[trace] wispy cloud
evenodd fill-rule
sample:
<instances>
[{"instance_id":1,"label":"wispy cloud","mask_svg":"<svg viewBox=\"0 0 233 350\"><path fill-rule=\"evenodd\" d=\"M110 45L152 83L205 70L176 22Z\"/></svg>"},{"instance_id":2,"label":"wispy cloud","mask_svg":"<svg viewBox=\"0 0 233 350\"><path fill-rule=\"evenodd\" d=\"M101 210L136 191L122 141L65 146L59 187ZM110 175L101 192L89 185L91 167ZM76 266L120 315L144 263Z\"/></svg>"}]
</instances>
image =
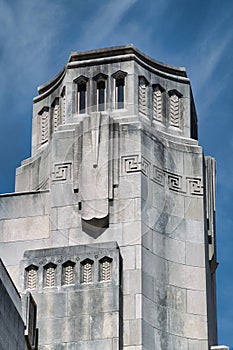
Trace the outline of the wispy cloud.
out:
<instances>
[{"instance_id":1,"label":"wispy cloud","mask_svg":"<svg viewBox=\"0 0 233 350\"><path fill-rule=\"evenodd\" d=\"M92 21L90 18L89 23L87 30L82 38L82 42L84 43L84 46L87 46L90 42L92 47L99 46L111 33L124 17L126 13L138 0L120 0L116 1L114 0L110 0L100 7Z\"/></svg>"}]
</instances>

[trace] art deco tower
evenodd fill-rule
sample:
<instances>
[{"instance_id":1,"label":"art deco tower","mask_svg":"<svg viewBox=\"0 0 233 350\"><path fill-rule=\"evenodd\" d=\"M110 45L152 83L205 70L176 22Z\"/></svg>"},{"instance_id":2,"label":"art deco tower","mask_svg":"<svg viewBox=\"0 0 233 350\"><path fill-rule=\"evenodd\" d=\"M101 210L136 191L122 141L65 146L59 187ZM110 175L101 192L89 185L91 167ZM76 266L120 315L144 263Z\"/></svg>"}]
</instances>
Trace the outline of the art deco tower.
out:
<instances>
[{"instance_id":1,"label":"art deco tower","mask_svg":"<svg viewBox=\"0 0 233 350\"><path fill-rule=\"evenodd\" d=\"M209 157L205 157L197 139L197 118L190 83L184 68L173 67L153 60L130 45L86 52L72 53L64 69L52 80L38 89L39 95L34 98L32 136L32 157L23 161L16 174L16 193L0 195L0 250L2 259L23 297L29 289L38 307L37 319L39 350L206 350L217 342L215 294L215 270L217 265L215 250L215 161Z\"/></svg>"}]
</instances>

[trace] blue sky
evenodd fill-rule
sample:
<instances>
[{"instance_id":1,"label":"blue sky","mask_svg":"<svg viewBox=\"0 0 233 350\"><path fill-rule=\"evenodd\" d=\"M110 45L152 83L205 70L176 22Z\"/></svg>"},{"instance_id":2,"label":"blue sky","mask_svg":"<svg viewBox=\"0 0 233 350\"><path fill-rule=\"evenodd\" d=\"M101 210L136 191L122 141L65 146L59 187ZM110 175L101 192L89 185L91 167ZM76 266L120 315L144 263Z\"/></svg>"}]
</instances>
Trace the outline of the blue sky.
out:
<instances>
[{"instance_id":1,"label":"blue sky","mask_svg":"<svg viewBox=\"0 0 233 350\"><path fill-rule=\"evenodd\" d=\"M156 59L172 65L185 66L191 80L199 121L199 142L203 146L205 154L213 156L217 159L217 215L218 259L220 263L218 270L218 302L219 342L233 347L233 305L232 301L233 279L233 206L232 202L233 186L233 164L232 160L233 140L233 0L104 0L100 1L92 0L0 0L0 69L1 73L0 86L0 193L14 191L14 174L21 161L30 155L32 99L37 93L37 87L55 76L65 64L71 51L78 51L131 43L144 52Z\"/></svg>"}]
</instances>

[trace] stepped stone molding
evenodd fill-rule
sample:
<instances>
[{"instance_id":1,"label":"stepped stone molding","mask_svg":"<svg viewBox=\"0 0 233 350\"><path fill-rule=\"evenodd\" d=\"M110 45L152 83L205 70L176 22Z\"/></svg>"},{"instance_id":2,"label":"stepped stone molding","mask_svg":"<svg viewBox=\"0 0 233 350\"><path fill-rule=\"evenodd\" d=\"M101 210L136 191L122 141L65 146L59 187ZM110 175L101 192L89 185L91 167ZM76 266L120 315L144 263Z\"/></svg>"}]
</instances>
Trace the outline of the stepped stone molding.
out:
<instances>
[{"instance_id":1,"label":"stepped stone molding","mask_svg":"<svg viewBox=\"0 0 233 350\"><path fill-rule=\"evenodd\" d=\"M206 216L208 233L209 253L209 260L215 260L216 258L216 225L215 221L216 205L216 162L214 158L210 157L205 157L205 173L206 189L205 193L206 201Z\"/></svg>"},{"instance_id":2,"label":"stepped stone molding","mask_svg":"<svg viewBox=\"0 0 233 350\"><path fill-rule=\"evenodd\" d=\"M169 190L186 195L199 196L203 196L203 181L202 177L191 177L171 172L165 169L162 169L150 163L145 157L138 155L131 155L127 156L121 156L122 172L123 174L127 174L141 172L155 182L161 186L165 187L166 186Z\"/></svg>"}]
</instances>

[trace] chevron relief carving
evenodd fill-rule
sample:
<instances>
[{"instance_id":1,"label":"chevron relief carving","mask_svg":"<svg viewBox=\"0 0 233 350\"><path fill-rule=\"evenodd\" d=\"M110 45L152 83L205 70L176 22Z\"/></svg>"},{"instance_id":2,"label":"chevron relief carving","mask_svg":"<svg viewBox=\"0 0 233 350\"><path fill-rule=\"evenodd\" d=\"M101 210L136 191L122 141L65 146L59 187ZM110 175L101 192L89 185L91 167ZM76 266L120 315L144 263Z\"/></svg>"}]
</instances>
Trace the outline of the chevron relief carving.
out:
<instances>
[{"instance_id":1,"label":"chevron relief carving","mask_svg":"<svg viewBox=\"0 0 233 350\"><path fill-rule=\"evenodd\" d=\"M172 94L170 97L170 125L179 128L180 126L180 101L179 97L176 93L172 93Z\"/></svg>"},{"instance_id":2,"label":"chevron relief carving","mask_svg":"<svg viewBox=\"0 0 233 350\"><path fill-rule=\"evenodd\" d=\"M37 272L38 268L36 266L32 265L30 266L26 269L27 271L27 288L30 289L35 289L37 286Z\"/></svg>"},{"instance_id":3,"label":"chevron relief carving","mask_svg":"<svg viewBox=\"0 0 233 350\"><path fill-rule=\"evenodd\" d=\"M112 259L107 257L104 257L104 258L100 260L100 281L107 281L111 280L111 269Z\"/></svg>"},{"instance_id":4,"label":"chevron relief carving","mask_svg":"<svg viewBox=\"0 0 233 350\"><path fill-rule=\"evenodd\" d=\"M82 264L82 283L91 283L93 279L93 270L92 272L93 266L93 261L88 259L86 259Z\"/></svg>"},{"instance_id":5,"label":"chevron relief carving","mask_svg":"<svg viewBox=\"0 0 233 350\"><path fill-rule=\"evenodd\" d=\"M42 113L41 116L41 144L42 144L48 141L49 135L49 110L48 108L44 108Z\"/></svg>"},{"instance_id":6,"label":"chevron relief carving","mask_svg":"<svg viewBox=\"0 0 233 350\"><path fill-rule=\"evenodd\" d=\"M57 98L56 100L53 107L53 127L54 131L57 131L57 127L59 126L60 122L60 110L59 101Z\"/></svg>"},{"instance_id":7,"label":"chevron relief carving","mask_svg":"<svg viewBox=\"0 0 233 350\"><path fill-rule=\"evenodd\" d=\"M70 264L71 265L67 265L65 268L65 273L64 284L67 285L73 284L74 280L74 266Z\"/></svg>"},{"instance_id":8,"label":"chevron relief carving","mask_svg":"<svg viewBox=\"0 0 233 350\"><path fill-rule=\"evenodd\" d=\"M139 80L139 112L146 114L147 106L147 82L145 78L144 77L140 77Z\"/></svg>"},{"instance_id":9,"label":"chevron relief carving","mask_svg":"<svg viewBox=\"0 0 233 350\"><path fill-rule=\"evenodd\" d=\"M51 263L52 264L48 264L46 268L45 266L45 287L51 287L55 286L56 282L55 284L55 277L56 265L55 265Z\"/></svg>"},{"instance_id":10,"label":"chevron relief carving","mask_svg":"<svg viewBox=\"0 0 233 350\"><path fill-rule=\"evenodd\" d=\"M153 94L153 118L158 121L162 122L163 120L163 92L161 87L157 85L157 86L154 87Z\"/></svg>"}]
</instances>

